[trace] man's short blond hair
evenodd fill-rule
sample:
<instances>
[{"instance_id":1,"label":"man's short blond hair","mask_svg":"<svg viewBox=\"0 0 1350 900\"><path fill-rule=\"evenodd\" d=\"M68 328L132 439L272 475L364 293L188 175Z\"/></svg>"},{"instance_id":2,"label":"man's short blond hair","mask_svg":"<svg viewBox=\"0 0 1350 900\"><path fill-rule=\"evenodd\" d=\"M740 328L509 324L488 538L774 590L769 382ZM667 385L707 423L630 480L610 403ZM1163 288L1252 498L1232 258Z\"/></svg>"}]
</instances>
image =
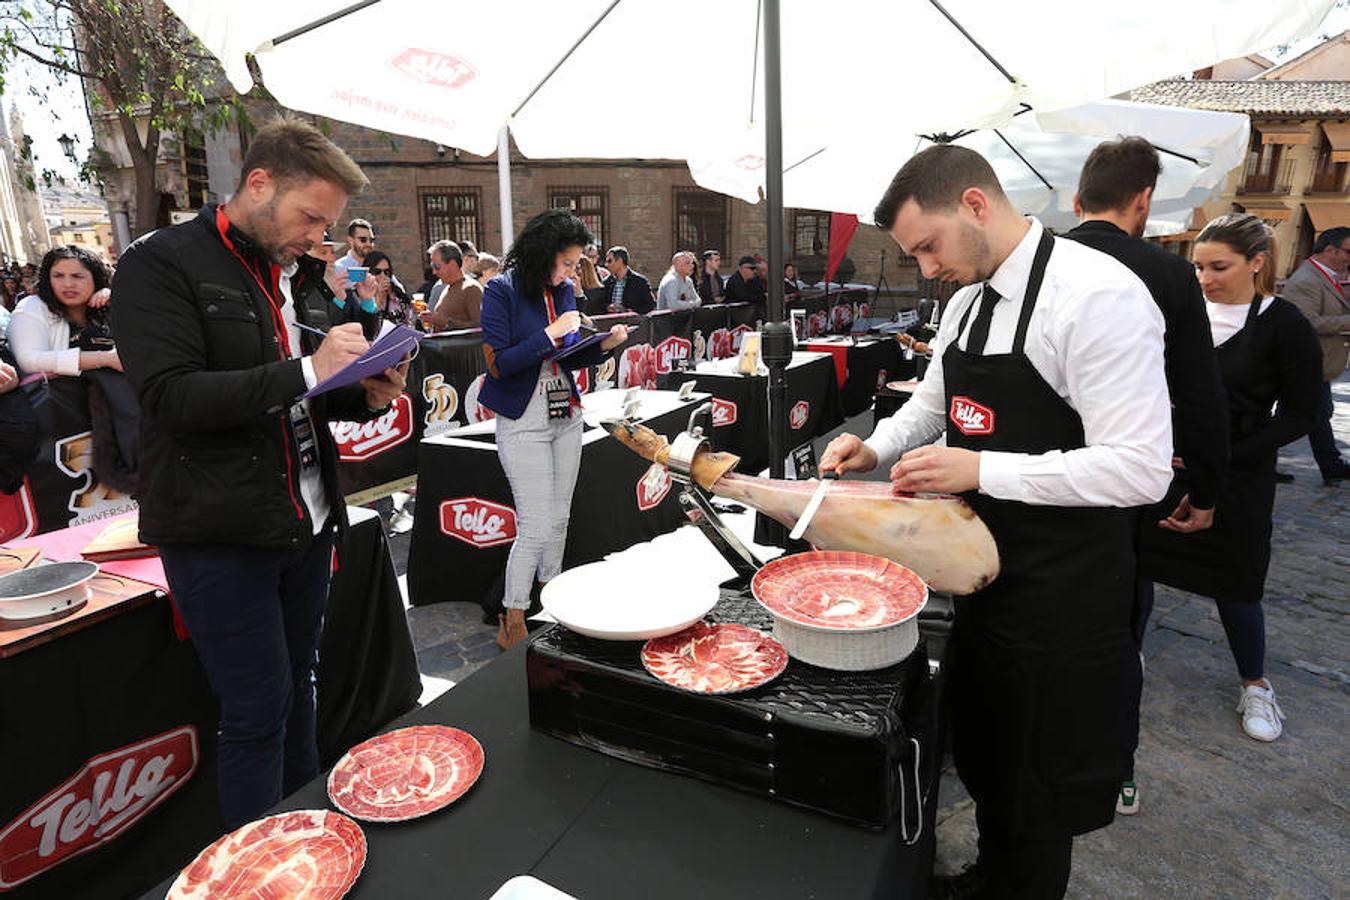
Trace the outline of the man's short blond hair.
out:
<instances>
[{"instance_id":1,"label":"man's short blond hair","mask_svg":"<svg viewBox=\"0 0 1350 900\"><path fill-rule=\"evenodd\" d=\"M316 178L329 182L341 188L349 195L359 193L369 182L356 163L312 124L291 116L280 116L263 126L253 137L243 161L238 189L242 190L249 173L256 169L263 169L284 188Z\"/></svg>"}]
</instances>

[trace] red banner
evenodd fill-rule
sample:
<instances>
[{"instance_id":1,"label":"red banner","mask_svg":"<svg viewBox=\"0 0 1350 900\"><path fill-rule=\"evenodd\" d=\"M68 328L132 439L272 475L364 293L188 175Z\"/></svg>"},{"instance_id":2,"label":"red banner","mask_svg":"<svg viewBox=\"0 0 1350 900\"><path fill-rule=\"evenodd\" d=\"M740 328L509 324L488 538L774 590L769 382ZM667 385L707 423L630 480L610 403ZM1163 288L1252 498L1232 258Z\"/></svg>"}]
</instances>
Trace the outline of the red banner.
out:
<instances>
[{"instance_id":1,"label":"red banner","mask_svg":"<svg viewBox=\"0 0 1350 900\"><path fill-rule=\"evenodd\" d=\"M827 266L825 277L827 283L832 280L835 273L843 259L858 225L858 219L856 215L833 212L831 218L830 235Z\"/></svg>"}]
</instances>

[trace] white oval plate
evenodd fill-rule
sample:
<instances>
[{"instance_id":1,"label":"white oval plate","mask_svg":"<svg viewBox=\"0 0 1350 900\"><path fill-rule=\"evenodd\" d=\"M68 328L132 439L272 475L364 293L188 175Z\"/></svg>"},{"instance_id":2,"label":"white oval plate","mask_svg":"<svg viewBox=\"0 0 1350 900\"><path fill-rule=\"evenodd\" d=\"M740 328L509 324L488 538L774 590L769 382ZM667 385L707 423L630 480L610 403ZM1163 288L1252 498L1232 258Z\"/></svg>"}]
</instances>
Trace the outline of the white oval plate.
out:
<instances>
[{"instance_id":1,"label":"white oval plate","mask_svg":"<svg viewBox=\"0 0 1350 900\"><path fill-rule=\"evenodd\" d=\"M581 566L565 571L545 585L540 598L544 609L562 625L583 635L606 640L643 640L675 633L698 621L716 605L719 596L716 584L705 579L683 579L665 572L654 578L650 570L641 570L612 559Z\"/></svg>"}]
</instances>

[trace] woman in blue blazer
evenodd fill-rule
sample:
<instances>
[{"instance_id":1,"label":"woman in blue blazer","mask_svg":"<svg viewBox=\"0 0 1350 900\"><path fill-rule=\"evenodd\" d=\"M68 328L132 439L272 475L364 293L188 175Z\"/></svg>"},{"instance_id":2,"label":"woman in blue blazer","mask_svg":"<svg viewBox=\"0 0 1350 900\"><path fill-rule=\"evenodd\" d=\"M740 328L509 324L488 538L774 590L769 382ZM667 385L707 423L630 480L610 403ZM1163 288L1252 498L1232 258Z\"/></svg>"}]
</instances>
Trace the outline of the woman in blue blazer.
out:
<instances>
[{"instance_id":1,"label":"woman in blue blazer","mask_svg":"<svg viewBox=\"0 0 1350 900\"><path fill-rule=\"evenodd\" d=\"M550 210L528 221L503 261L504 273L490 280L482 297L481 320L488 371L479 401L496 413L498 454L512 489L518 532L511 549L505 575L504 614L499 623L498 644L505 650L526 638L525 616L535 582L545 583L561 571L572 497L580 463L583 424L573 370L598 364L606 354L627 341L627 328L615 324L601 344L557 362L552 357L580 340L581 315L577 312L572 279L585 246L595 240L582 221L562 210Z\"/></svg>"}]
</instances>

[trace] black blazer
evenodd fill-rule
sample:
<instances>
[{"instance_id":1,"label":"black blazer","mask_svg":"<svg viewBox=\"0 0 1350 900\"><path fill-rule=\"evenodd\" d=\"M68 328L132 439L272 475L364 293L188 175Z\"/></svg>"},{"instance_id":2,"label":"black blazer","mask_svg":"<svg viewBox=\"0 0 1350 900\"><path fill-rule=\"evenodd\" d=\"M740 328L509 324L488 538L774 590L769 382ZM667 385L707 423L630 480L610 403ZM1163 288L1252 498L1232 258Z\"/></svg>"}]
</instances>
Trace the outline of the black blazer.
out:
<instances>
[{"instance_id":1,"label":"black blazer","mask_svg":"<svg viewBox=\"0 0 1350 900\"><path fill-rule=\"evenodd\" d=\"M112 287L119 300L111 309L119 353L141 404L140 491L140 536L147 544L224 543L280 548L304 545L314 533L308 512L301 500L293 429L286 411L307 389L299 359L281 360L268 300L259 285L224 244L215 219L216 207L208 204L195 220L151 233L130 245L120 259ZM310 401L324 490L339 527L345 524L345 506L337 481L337 450L328 421L369 421L385 411L368 411L362 387L332 390ZM321 261L304 256L291 283L297 321L308 325L331 297ZM231 225L228 234L243 257L269 263L241 231ZM313 353L318 341L303 333L304 352Z\"/></svg>"},{"instance_id":2,"label":"black blazer","mask_svg":"<svg viewBox=\"0 0 1350 900\"><path fill-rule=\"evenodd\" d=\"M1229 452L1227 400L1214 351L1205 303L1193 266L1183 258L1156 245L1130 235L1108 221L1088 221L1063 235L1115 258L1136 274L1148 289L1165 319L1165 374L1172 402L1175 454L1184 460L1192 504L1203 509L1213 508L1227 468Z\"/></svg>"},{"instance_id":3,"label":"black blazer","mask_svg":"<svg viewBox=\"0 0 1350 900\"><path fill-rule=\"evenodd\" d=\"M625 309L641 314L650 313L656 306L649 280L640 273L630 268L627 277L627 281L622 297L622 302ZM617 279L612 275L603 282L604 294L604 307L606 311L612 302L614 289Z\"/></svg>"}]
</instances>

